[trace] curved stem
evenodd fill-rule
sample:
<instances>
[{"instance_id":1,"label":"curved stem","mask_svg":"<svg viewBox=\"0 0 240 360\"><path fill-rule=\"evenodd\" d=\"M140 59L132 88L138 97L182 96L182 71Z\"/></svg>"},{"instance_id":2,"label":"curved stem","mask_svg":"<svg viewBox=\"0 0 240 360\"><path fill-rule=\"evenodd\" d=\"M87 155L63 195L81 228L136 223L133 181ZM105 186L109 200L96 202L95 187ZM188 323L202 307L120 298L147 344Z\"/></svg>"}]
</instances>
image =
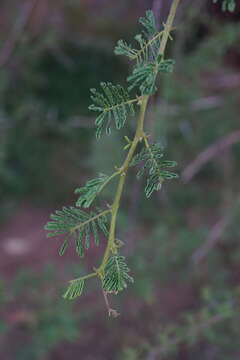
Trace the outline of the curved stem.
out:
<instances>
[{"instance_id":1,"label":"curved stem","mask_svg":"<svg viewBox=\"0 0 240 360\"><path fill-rule=\"evenodd\" d=\"M102 263L99 268L99 273L103 272L112 251L114 254L117 250L115 243L114 245L115 237L116 221L121 198L125 182L128 169L138 143L142 140L143 136L143 129L145 114L149 97L145 95L142 99L142 103L141 105L139 118L138 120L136 132L130 148L126 158L121 168L122 170L115 197L114 201L111 208L112 210L112 214L109 235L108 242L103 258Z\"/></svg>"}]
</instances>

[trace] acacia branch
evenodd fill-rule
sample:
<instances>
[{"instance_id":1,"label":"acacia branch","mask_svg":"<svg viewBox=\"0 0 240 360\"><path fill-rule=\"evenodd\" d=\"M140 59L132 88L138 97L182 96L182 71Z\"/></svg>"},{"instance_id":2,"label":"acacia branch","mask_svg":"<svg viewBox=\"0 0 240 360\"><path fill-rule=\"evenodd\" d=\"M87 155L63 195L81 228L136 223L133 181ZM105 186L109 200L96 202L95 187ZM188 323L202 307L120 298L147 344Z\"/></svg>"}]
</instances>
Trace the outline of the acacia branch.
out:
<instances>
[{"instance_id":1,"label":"acacia branch","mask_svg":"<svg viewBox=\"0 0 240 360\"><path fill-rule=\"evenodd\" d=\"M140 104L141 102L140 109L135 135L125 160L121 168L124 171L120 173L120 177L112 207L110 228L108 241L106 249L103 258L102 262L98 270L100 277L104 272L105 267L111 254L117 252L117 248L115 244L115 240L116 222L121 199L129 166L135 151L138 144L144 137L144 124L146 111L148 103L150 96L146 95L141 97ZM159 50L159 55L164 56L164 55L169 38L173 23L180 0L173 0L166 24L163 31L162 38Z\"/></svg>"}]
</instances>

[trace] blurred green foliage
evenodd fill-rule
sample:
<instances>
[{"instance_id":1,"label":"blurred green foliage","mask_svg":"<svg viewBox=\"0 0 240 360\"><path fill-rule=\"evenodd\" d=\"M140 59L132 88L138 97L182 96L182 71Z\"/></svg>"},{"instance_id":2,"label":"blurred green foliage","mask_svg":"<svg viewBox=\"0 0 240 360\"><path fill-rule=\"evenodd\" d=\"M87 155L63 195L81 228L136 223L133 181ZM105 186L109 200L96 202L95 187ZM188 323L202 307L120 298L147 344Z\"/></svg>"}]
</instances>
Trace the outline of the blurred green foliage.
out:
<instances>
[{"instance_id":1,"label":"blurred green foliage","mask_svg":"<svg viewBox=\"0 0 240 360\"><path fill-rule=\"evenodd\" d=\"M2 292L4 301L0 308L6 321L1 324L1 331L6 341L3 351L7 358L12 358L28 360L43 359L50 351L63 342L74 342L79 336L78 318L77 314L73 312L73 304L66 302L59 297L60 287L56 285L52 287L53 282L57 283L57 275L52 266L47 268L39 273L28 270L21 270L11 282L11 289L6 284L2 286ZM7 345L13 335L15 338L15 343L10 346Z\"/></svg>"},{"instance_id":2,"label":"blurred green foliage","mask_svg":"<svg viewBox=\"0 0 240 360\"><path fill-rule=\"evenodd\" d=\"M120 72L124 71L124 67L106 49L96 49L90 46L73 47L67 44L62 51L70 63L69 67L58 59L57 55L43 48L34 49L30 44L19 57L23 63L17 74L6 73L5 68L0 71L1 86L0 97L2 117L1 122L1 165L0 174L1 194L4 199L29 196L34 197L38 200L49 199L62 199L70 184L76 183L76 179L67 176L68 172L79 174L80 168L84 162L84 156L91 140L93 123L87 108L89 104L89 87L93 87L104 78L117 79ZM58 173L58 164L60 160L65 166L65 171Z\"/></svg>"}]
</instances>

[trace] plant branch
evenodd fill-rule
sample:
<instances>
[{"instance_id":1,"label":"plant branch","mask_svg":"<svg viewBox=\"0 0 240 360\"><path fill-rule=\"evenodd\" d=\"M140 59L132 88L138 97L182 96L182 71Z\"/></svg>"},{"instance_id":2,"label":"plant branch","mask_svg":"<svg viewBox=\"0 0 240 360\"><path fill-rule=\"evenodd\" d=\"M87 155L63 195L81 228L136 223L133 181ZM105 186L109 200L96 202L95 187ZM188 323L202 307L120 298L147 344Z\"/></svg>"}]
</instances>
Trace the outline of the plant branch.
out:
<instances>
[{"instance_id":1,"label":"plant branch","mask_svg":"<svg viewBox=\"0 0 240 360\"><path fill-rule=\"evenodd\" d=\"M52 218L54 221L48 223L45 228L51 231L51 236L66 232L71 235L77 230L82 237L82 228L87 226L86 235L86 248L89 248L89 224L96 226L95 221L108 214L111 214L110 225L106 247L100 264L98 268L93 268L93 272L79 278L72 280L64 296L66 298L73 299L81 295L85 280L94 277L98 277L102 282L103 294L109 315L118 316L117 312L110 308L108 299L107 297L108 293L117 293L127 286L126 282L132 282L133 280L128 274L129 270L125 262L123 256L118 256L118 250L120 243L116 238L116 226L118 213L128 171L138 144L144 140L146 146L150 152L151 157L154 158L152 150L148 142L147 137L144 131L144 125L150 93L136 97L135 99L129 100L125 93L123 88L119 86L115 86L110 83L102 83L101 86L106 96L99 93L94 89L92 89L92 99L96 104L89 107L91 110L105 112L112 112L116 122L117 128L121 128L127 117L127 112L124 106L137 102L140 108L134 137L132 141L125 137L128 143L125 149L128 148L128 152L124 161L121 167L116 169L114 173L108 177L99 178L87 183L85 187L77 190L83 193L85 197L82 202L88 201L87 205L91 205L92 199L114 178L118 176L118 182L112 205L105 210L98 213L94 213L86 214L80 210L77 211L80 221L76 220L75 211L75 207L73 212L68 209L64 209L56 213ZM178 5L181 0L173 0L167 21L163 31L156 36L162 39L159 48L158 54L164 59L165 50L169 39L171 39L170 33ZM98 125L98 137L102 129L102 123L106 114L99 115L96 121L96 125ZM121 104L116 103L112 94L117 93L117 98L127 100ZM157 56L153 65L156 66L156 76L159 64L159 60ZM65 251L67 240L65 240L61 249L62 254ZM69 220L74 219L73 225L70 221L70 227L65 223ZM113 254L112 260L116 263L109 262ZM123 91L123 97L119 92ZM114 110L120 108L119 112ZM95 239L95 235L96 231L93 229ZM106 104L111 106L106 108ZM79 253L78 248L77 244L77 252ZM88 194L90 198L87 200ZM99 105L103 106L100 109ZM104 227L104 234L106 232Z\"/></svg>"},{"instance_id":2,"label":"plant branch","mask_svg":"<svg viewBox=\"0 0 240 360\"><path fill-rule=\"evenodd\" d=\"M121 172L120 177L112 207L110 228L108 241L107 246L104 253L102 262L98 270L99 275L103 276L105 267L112 252L113 253L117 253L117 248L115 244L115 239L116 221L122 195L129 166L137 146L139 142L144 139L144 132L143 130L146 111L150 95L146 95L141 97L140 104L141 102L140 108L139 119L138 117L136 132L125 160L121 168ZM164 56L165 51L172 27L173 23L180 0L173 0L173 1L166 24L163 31L162 38L159 50L159 55Z\"/></svg>"},{"instance_id":3,"label":"plant branch","mask_svg":"<svg viewBox=\"0 0 240 360\"><path fill-rule=\"evenodd\" d=\"M121 198L125 182L128 169L138 143L142 140L143 136L143 128L148 99L148 96L144 96L142 100L140 111L139 119L138 120L136 132L130 148L126 158L121 168L121 173L120 178L112 207L112 215L109 234L108 243L104 254L102 263L99 268L100 273L104 272L104 269L110 256L111 252L115 253L117 250L115 243L114 245L115 237L116 221Z\"/></svg>"}]
</instances>

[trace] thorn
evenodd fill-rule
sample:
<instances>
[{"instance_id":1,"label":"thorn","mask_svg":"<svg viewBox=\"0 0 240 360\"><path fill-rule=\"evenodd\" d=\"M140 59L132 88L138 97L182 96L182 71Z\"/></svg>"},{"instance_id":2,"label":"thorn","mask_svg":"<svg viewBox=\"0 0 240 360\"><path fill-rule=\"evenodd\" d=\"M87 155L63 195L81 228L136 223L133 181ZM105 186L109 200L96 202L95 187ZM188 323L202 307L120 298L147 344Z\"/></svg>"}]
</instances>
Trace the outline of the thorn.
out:
<instances>
[{"instance_id":1,"label":"thorn","mask_svg":"<svg viewBox=\"0 0 240 360\"><path fill-rule=\"evenodd\" d=\"M137 100L137 105L141 106L142 104L142 99L143 101L142 96L137 96L138 102Z\"/></svg>"}]
</instances>

